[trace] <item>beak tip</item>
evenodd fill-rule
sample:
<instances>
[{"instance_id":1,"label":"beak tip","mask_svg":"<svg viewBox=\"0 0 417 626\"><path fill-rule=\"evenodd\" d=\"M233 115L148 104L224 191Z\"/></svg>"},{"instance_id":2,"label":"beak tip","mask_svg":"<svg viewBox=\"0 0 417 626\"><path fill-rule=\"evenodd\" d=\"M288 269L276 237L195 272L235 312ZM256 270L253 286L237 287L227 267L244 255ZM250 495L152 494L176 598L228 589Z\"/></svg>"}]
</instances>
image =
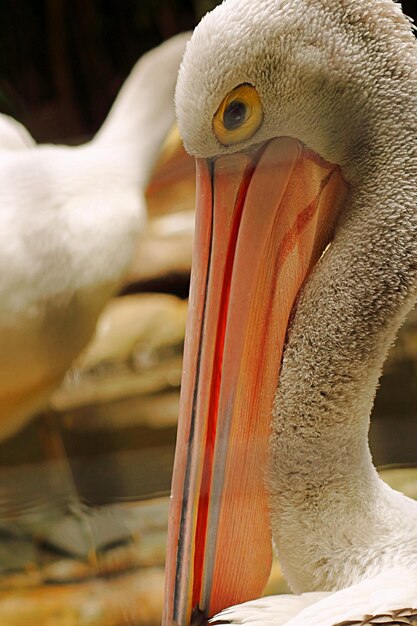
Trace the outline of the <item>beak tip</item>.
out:
<instances>
[{"instance_id":1,"label":"beak tip","mask_svg":"<svg viewBox=\"0 0 417 626\"><path fill-rule=\"evenodd\" d=\"M196 609L193 609L191 621L190 626L208 626L209 622L209 619L205 613L198 608L194 608Z\"/></svg>"}]
</instances>

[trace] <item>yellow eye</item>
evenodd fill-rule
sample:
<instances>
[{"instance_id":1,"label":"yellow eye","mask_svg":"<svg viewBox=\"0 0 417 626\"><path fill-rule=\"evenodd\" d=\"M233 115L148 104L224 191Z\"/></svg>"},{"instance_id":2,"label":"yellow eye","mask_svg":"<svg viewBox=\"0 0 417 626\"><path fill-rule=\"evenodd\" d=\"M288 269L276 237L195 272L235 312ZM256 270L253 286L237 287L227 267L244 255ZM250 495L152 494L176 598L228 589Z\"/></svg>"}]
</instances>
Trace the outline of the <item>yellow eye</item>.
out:
<instances>
[{"instance_id":1,"label":"yellow eye","mask_svg":"<svg viewBox=\"0 0 417 626\"><path fill-rule=\"evenodd\" d=\"M213 119L213 130L216 137L221 144L227 146L242 142L251 138L259 128L263 119L263 109L261 101L257 91L251 84L242 84L231 91L225 98L220 105Z\"/></svg>"}]
</instances>

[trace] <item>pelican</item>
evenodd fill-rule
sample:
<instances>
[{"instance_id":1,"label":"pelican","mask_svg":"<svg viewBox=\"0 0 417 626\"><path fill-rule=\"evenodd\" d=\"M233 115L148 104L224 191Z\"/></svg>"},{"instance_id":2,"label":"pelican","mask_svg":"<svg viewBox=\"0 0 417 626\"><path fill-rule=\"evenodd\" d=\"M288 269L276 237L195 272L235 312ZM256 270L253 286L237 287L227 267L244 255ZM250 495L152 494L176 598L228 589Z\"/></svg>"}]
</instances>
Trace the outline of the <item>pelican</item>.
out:
<instances>
[{"instance_id":1,"label":"pelican","mask_svg":"<svg viewBox=\"0 0 417 626\"><path fill-rule=\"evenodd\" d=\"M373 466L367 438L370 411L385 357L399 327L417 296L417 48L410 23L393 0L227 0L202 20L187 47L178 78L176 94L177 122L187 150L197 158L196 236L178 437L173 479L166 581L165 624L184 626L215 615L229 606L250 602L227 610L214 619L239 623L333 626L342 623L415 623L417 610L417 504L384 484ZM271 534L284 574L296 596L257 600L268 578L271 559Z\"/></svg>"},{"instance_id":2,"label":"pelican","mask_svg":"<svg viewBox=\"0 0 417 626\"><path fill-rule=\"evenodd\" d=\"M5 115L0 116L0 263L2 270L0 289L0 437L4 439L18 431L36 411L43 407L51 391L59 384L71 362L91 337L100 311L119 285L145 221L146 207L144 197L145 187L162 142L174 122L174 90L179 66L189 34L182 34L168 41L141 58L126 81L103 126L90 143L77 147L36 144L24 127Z\"/></svg>"}]
</instances>

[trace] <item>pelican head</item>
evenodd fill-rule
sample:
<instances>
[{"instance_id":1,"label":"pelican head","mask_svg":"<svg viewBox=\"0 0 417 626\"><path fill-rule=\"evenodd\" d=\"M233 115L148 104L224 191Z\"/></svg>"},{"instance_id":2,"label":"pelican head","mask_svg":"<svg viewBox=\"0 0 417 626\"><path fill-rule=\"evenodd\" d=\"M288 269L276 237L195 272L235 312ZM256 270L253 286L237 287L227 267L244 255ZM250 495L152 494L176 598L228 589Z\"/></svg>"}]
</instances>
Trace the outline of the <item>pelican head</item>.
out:
<instances>
[{"instance_id":1,"label":"pelican head","mask_svg":"<svg viewBox=\"0 0 417 626\"><path fill-rule=\"evenodd\" d=\"M331 564L335 545L352 545L357 520L337 523L333 502L328 502L333 521L317 513L327 502L330 470L333 474L333 490L345 494L360 488L373 494L380 489L365 440L369 415L384 356L397 328L416 296L416 191L417 161L415 145L417 88L415 43L409 23L393 0L227 0L201 21L188 45L175 90L178 123L186 148L197 159L197 212L196 237L178 439L173 483L166 594L166 620L185 626L199 610L206 615L259 595L268 577L271 559L271 525L287 577L296 591L349 585L363 563L348 563L342 549L340 562ZM387 530L369 521L370 534ZM351 474L346 471L346 448L351 455Z\"/></svg>"},{"instance_id":2,"label":"pelican head","mask_svg":"<svg viewBox=\"0 0 417 626\"><path fill-rule=\"evenodd\" d=\"M404 81L408 56L412 56L410 28L399 7L390 0L378 0L378 20L368 1L292 0L263 0L255 3L248 0L228 0L203 18L188 45L178 78L176 93L176 106L179 129L187 151L197 157L207 158L242 150L278 136L287 136L297 138L330 162L343 163L350 168L360 147L366 150L378 132L378 112L385 109L385 101L392 95L382 79ZM259 94L263 109L263 120L257 132L249 138L226 147L220 144L213 130L213 118L225 96L238 86L247 83L253 85ZM393 117L400 112L392 101L391 113Z\"/></svg>"}]
</instances>

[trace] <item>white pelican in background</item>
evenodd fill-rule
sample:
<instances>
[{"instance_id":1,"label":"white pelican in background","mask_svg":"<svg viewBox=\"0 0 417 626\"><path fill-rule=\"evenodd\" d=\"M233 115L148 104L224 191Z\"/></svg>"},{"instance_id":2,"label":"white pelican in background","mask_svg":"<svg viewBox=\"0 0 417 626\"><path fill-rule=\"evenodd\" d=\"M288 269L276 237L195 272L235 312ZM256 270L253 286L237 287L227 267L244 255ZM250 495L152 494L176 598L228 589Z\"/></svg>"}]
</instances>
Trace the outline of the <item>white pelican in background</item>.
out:
<instances>
[{"instance_id":1,"label":"white pelican in background","mask_svg":"<svg viewBox=\"0 0 417 626\"><path fill-rule=\"evenodd\" d=\"M183 626L260 595L270 572L271 532L284 574L295 592L337 592L258 600L219 615L224 621L284 624L325 626L403 609L417 610L417 504L381 482L373 465L367 442L369 416L384 359L401 322L417 297L417 48L409 22L393 0L227 0L201 21L188 45L180 71L176 95L178 125L188 151L197 157L197 210L196 243L178 439L173 484L167 569L165 623ZM391 617L391 623L414 623L413 618Z\"/></svg>"},{"instance_id":2,"label":"white pelican in background","mask_svg":"<svg viewBox=\"0 0 417 626\"><path fill-rule=\"evenodd\" d=\"M7 116L0 116L0 328L0 439L13 434L45 403L49 394L60 382L71 362L92 335L99 312L117 287L130 259L145 219L145 203L143 192L162 142L174 121L174 88L188 33L170 40L142 57L125 83L101 130L91 142L79 147L37 145L22 126Z\"/></svg>"}]
</instances>

